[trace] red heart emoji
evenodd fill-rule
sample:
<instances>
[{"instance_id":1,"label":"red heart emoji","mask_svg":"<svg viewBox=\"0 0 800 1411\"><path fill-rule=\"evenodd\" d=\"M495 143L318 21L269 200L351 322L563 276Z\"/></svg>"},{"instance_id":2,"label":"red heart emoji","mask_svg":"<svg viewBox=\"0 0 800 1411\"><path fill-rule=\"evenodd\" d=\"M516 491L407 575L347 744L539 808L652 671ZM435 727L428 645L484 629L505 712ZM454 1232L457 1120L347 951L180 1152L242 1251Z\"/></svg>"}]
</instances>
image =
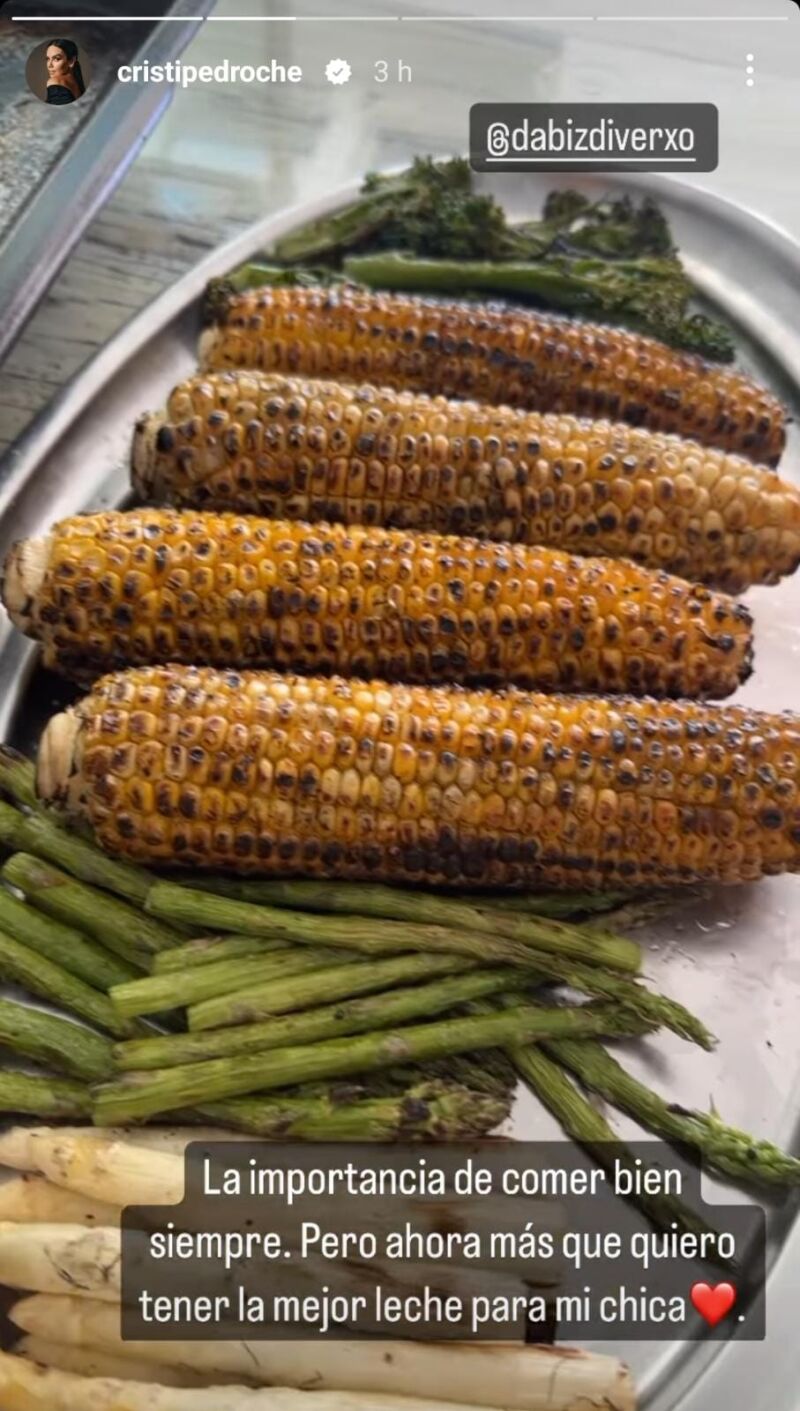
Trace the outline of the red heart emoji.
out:
<instances>
[{"instance_id":1,"label":"red heart emoji","mask_svg":"<svg viewBox=\"0 0 800 1411\"><path fill-rule=\"evenodd\" d=\"M690 1290L691 1303L712 1328L722 1320L735 1304L737 1292L731 1283L723 1282L712 1287L704 1282L696 1282Z\"/></svg>"}]
</instances>

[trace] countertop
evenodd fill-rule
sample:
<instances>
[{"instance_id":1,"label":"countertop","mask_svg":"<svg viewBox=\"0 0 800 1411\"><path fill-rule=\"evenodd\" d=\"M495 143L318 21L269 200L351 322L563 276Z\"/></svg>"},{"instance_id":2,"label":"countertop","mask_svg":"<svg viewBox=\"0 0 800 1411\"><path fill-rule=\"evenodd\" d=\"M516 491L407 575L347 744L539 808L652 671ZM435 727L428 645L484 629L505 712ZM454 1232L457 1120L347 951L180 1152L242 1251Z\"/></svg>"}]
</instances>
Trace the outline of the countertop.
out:
<instances>
[{"instance_id":1,"label":"countertop","mask_svg":"<svg viewBox=\"0 0 800 1411\"><path fill-rule=\"evenodd\" d=\"M255 0L221 0L182 57L186 64L283 62L303 65L303 84L198 85L176 91L168 110L111 199L89 228L0 370L0 451L17 436L66 381L123 323L212 247L260 216L342 183L372 167L406 161L416 153L464 151L470 103L500 98L713 101L720 109L721 159L718 171L697 180L761 212L800 237L800 187L796 179L800 100L797 83L800 13L786 0L705 0L701 10L717 18L701 20L690 0L668 6L644 0L634 8L645 20L625 18L634 5L614 4L618 19L590 19L598 5L579 0L567 18L556 3L537 5L536 19L511 0L502 17L474 18L486 5L461 5L473 18L447 17L448 3L411 10L386 1L353 7L371 16L369 22L342 18L283 20ZM335 88L324 81L325 62L332 57L348 57L355 75L349 84ZM8 58L0 76L5 113L15 104L13 60ZM378 84L374 65L387 59L393 80ZM395 82L398 62L411 66L412 82ZM753 54L754 82L746 85L746 55ZM25 78L20 64L16 82L21 94Z\"/></svg>"}]
</instances>

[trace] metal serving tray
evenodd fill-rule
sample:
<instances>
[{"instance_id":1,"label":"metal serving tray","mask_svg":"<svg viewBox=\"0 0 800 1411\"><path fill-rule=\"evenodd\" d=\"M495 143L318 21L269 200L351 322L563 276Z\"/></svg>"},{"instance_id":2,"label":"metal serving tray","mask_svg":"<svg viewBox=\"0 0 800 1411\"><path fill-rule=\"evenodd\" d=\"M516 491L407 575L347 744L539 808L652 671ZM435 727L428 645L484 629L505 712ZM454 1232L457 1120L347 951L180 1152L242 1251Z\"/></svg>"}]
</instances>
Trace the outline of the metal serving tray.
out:
<instances>
[{"instance_id":1,"label":"metal serving tray","mask_svg":"<svg viewBox=\"0 0 800 1411\"><path fill-rule=\"evenodd\" d=\"M688 1004L707 1020L721 1041L708 1056L667 1034L629 1047L630 1066L671 1098L705 1109L711 1098L727 1120L800 1153L800 878L783 877L749 887L722 891L647 932L646 973L652 982ZM122 504L128 492L126 462L133 420L144 409L162 404L169 387L194 367L199 296L209 278L222 274L309 218L335 208L356 192L353 187L263 221L205 259L122 330L53 402L0 463L0 555L19 536L43 533L56 518L86 509ZM740 361L786 398L796 418L800 407L800 247L780 229L706 191L665 178L632 178L624 184L653 192L664 206L696 284L739 328ZM791 1198L769 1211L767 1338L764 1343L659 1343L601 1344L631 1363L646 1411L797 1411L800 1403L800 1347L793 1315L800 1298L800 1224ZM767 710L797 705L800 692L800 575L777 588L753 590L747 597L756 619L756 673L737 698ZM71 694L63 684L37 668L36 653L4 620L0 621L0 737L30 749L45 718ZM517 217L536 214L554 176L488 177L481 182ZM559 1130L524 1092L515 1110L514 1133L522 1138L554 1139ZM800 435L794 426L781 474L800 481ZM608 187L600 178L569 176L569 183L600 196ZM703 1183L708 1200L741 1198L709 1179ZM618 1122L622 1137L642 1136L632 1124Z\"/></svg>"}]
</instances>

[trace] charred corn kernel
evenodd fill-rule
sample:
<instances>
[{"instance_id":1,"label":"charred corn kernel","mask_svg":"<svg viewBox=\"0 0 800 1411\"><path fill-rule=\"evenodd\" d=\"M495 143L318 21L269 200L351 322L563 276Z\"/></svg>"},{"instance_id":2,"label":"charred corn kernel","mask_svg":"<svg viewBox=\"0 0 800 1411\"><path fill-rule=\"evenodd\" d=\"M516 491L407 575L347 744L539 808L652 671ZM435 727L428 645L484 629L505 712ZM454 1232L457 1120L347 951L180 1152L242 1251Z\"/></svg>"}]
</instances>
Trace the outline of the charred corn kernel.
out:
<instances>
[{"instance_id":1,"label":"charred corn kernel","mask_svg":"<svg viewBox=\"0 0 800 1411\"><path fill-rule=\"evenodd\" d=\"M165 412L144 417L136 428L133 449L134 481L142 497L200 508L229 509L283 518L361 523L547 545L573 552L623 557L735 592L755 582L774 582L800 563L800 490L744 459L672 437L616 424L453 401L384 388L347 386L244 371L193 376L174 389Z\"/></svg>"},{"instance_id":2,"label":"charred corn kernel","mask_svg":"<svg viewBox=\"0 0 800 1411\"><path fill-rule=\"evenodd\" d=\"M267 520L215 513L142 510L85 515L60 522L46 538L21 541L9 552L3 598L15 625L43 644L44 665L80 679L122 666L177 662L237 667L255 666L421 682L508 685L673 696L725 696L749 675L752 647L750 615L744 606L711 590L625 562L570 557L556 550L374 528ZM411 782L418 762L410 745L394 761L401 782Z\"/></svg>"},{"instance_id":3,"label":"charred corn kernel","mask_svg":"<svg viewBox=\"0 0 800 1411\"><path fill-rule=\"evenodd\" d=\"M655 885L704 880L736 882L800 868L800 717L684 702L474 691L173 666L135 669L105 677L74 708L51 719L40 744L38 790L92 828L101 845L136 862L191 865L255 872L456 884L547 886ZM335 758L326 774L320 771L331 741L345 743L355 769ZM261 767L274 737L281 738L280 756L265 776ZM143 713L155 720L155 736L144 744L137 723ZM213 748L202 743L205 723L218 723ZM153 790L155 807L142 807L141 780ZM186 736L201 741L186 750L176 743ZM377 733L384 765L372 751ZM131 751L138 765L130 776Z\"/></svg>"},{"instance_id":4,"label":"charred corn kernel","mask_svg":"<svg viewBox=\"0 0 800 1411\"><path fill-rule=\"evenodd\" d=\"M307 288L262 288L233 295L220 321L204 331L199 349L203 367L222 369L241 367L381 384L534 409L613 419L685 436L776 465L785 443L786 410L777 398L740 371L724 368L635 333L522 309L448 302L344 287L341 291Z\"/></svg>"}]
</instances>

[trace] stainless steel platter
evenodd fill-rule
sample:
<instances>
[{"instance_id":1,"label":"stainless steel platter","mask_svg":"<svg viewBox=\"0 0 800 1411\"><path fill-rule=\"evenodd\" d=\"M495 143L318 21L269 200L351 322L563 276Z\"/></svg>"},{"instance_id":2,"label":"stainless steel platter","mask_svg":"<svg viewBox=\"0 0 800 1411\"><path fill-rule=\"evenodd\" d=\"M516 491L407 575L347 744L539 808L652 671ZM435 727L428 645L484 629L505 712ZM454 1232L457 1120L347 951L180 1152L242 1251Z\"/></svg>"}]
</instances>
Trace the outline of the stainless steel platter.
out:
<instances>
[{"instance_id":1,"label":"stainless steel platter","mask_svg":"<svg viewBox=\"0 0 800 1411\"><path fill-rule=\"evenodd\" d=\"M687 1105L707 1108L711 1099L728 1121L800 1153L800 878L788 877L718 893L646 933L646 974L656 985L690 1005L710 1024L720 1041L714 1054L705 1055L669 1035L630 1047L629 1065L658 1089ZM73 381L0 463L0 555L19 536L42 533L55 518L86 509L121 504L128 493L126 463L132 423L139 411L162 403L171 385L194 367L199 298L207 280L233 267L300 223L339 205L355 192L352 187L259 223L202 262L127 326ZM652 191L664 206L696 284L739 329L740 361L787 399L796 420L800 409L800 246L778 228L702 189L665 178L631 179L625 184ZM800 1348L793 1315L800 1302L800 1228L793 1199L769 1210L767 1337L765 1343L633 1343L612 1347L632 1365L647 1411L796 1411L800 1402ZM800 580L789 580L778 588L753 590L747 598L756 620L756 673L735 698L766 710L798 706L800 695ZM15 744L30 748L45 717L69 694L64 686L37 668L36 653L0 621L0 733ZM553 176L482 179L514 216L534 215ZM558 1130L524 1093L517 1105L513 1132L519 1137L553 1139ZM781 474L800 481L800 433L793 426ZM589 193L603 194L608 183L592 176L568 180ZM706 1180L706 1199L736 1199L729 1189ZM641 1137L639 1130L621 1121L621 1136Z\"/></svg>"}]
</instances>

